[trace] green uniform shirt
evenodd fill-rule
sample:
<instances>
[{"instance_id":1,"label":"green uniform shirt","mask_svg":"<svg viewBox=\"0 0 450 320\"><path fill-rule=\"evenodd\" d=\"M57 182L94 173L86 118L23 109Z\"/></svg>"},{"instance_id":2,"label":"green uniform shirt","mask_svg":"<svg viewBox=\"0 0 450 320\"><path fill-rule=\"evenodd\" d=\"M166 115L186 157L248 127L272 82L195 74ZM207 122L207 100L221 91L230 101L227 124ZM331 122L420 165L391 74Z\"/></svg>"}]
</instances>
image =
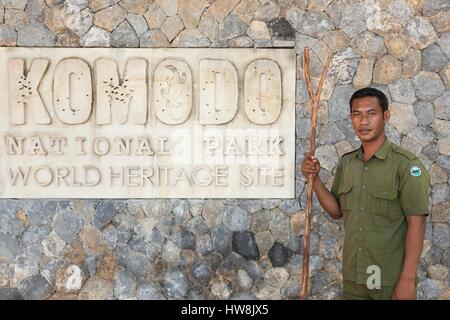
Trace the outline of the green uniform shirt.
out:
<instances>
[{"instance_id":1,"label":"green uniform shirt","mask_svg":"<svg viewBox=\"0 0 450 320\"><path fill-rule=\"evenodd\" d=\"M361 284L366 284L367 279L373 272L368 273L367 268L372 265L380 266L381 276L381 286L391 286L395 285L400 275L403 265L407 224L406 217L414 215L428 214L430 179L429 174L421 162L415 155L386 140L380 148L370 160L364 161L362 147L344 155L339 161L336 174L331 191L338 200L344 219L345 234L343 256L343 279Z\"/></svg>"}]
</instances>

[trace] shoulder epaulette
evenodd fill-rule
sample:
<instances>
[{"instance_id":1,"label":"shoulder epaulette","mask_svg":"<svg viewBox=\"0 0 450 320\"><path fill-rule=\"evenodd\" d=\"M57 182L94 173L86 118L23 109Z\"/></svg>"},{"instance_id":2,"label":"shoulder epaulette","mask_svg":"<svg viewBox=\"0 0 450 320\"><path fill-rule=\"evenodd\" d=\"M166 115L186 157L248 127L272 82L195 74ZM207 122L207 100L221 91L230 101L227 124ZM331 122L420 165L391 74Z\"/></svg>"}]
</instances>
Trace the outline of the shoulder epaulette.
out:
<instances>
[{"instance_id":1,"label":"shoulder epaulette","mask_svg":"<svg viewBox=\"0 0 450 320\"><path fill-rule=\"evenodd\" d=\"M397 153L400 154L401 154L406 157L410 160L413 160L417 158L417 156L411 152L395 144L392 144L392 150Z\"/></svg>"}]
</instances>

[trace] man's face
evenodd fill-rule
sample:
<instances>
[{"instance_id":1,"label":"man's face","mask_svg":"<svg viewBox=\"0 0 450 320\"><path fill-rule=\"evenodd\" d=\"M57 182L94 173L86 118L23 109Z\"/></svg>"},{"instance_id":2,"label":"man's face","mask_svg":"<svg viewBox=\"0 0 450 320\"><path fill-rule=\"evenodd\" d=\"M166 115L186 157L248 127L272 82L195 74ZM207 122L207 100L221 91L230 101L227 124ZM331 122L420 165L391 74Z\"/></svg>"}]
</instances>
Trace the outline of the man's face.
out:
<instances>
[{"instance_id":1,"label":"man's face","mask_svg":"<svg viewBox=\"0 0 450 320\"><path fill-rule=\"evenodd\" d=\"M361 97L363 98L358 98L352 101L352 110L350 114L353 128L361 142L369 142L374 141L382 135L384 135L384 124L388 121L390 116L389 111L383 113L381 105L380 105L377 97Z\"/></svg>"}]
</instances>

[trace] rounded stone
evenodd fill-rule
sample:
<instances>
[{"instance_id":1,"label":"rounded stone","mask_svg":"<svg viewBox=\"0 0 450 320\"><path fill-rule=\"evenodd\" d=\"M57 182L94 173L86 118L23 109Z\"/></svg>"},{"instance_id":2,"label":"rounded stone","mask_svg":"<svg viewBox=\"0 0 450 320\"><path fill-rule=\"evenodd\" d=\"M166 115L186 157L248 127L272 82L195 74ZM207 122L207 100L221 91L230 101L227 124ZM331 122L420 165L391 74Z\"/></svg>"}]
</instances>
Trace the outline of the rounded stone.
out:
<instances>
[{"instance_id":1,"label":"rounded stone","mask_svg":"<svg viewBox=\"0 0 450 320\"><path fill-rule=\"evenodd\" d=\"M188 279L184 275L181 271L175 270L167 270L162 276L161 287L169 298L176 299L182 299L186 296L190 286Z\"/></svg>"},{"instance_id":2,"label":"rounded stone","mask_svg":"<svg viewBox=\"0 0 450 320\"><path fill-rule=\"evenodd\" d=\"M291 254L290 250L288 249L282 244L278 242L275 242L269 251L268 256L274 268L275 267L283 267L287 262Z\"/></svg>"},{"instance_id":3,"label":"rounded stone","mask_svg":"<svg viewBox=\"0 0 450 320\"><path fill-rule=\"evenodd\" d=\"M38 23L31 23L18 30L17 45L25 47L54 47L55 36L44 24Z\"/></svg>"},{"instance_id":4,"label":"rounded stone","mask_svg":"<svg viewBox=\"0 0 450 320\"><path fill-rule=\"evenodd\" d=\"M416 49L422 49L427 47L438 39L433 27L429 21L425 17L417 16L411 19L405 28L406 36L409 37L409 40Z\"/></svg>"},{"instance_id":5,"label":"rounded stone","mask_svg":"<svg viewBox=\"0 0 450 320\"><path fill-rule=\"evenodd\" d=\"M136 296L137 300L166 300L166 298L163 294L160 289L156 284L144 282L139 284L136 291Z\"/></svg>"},{"instance_id":6,"label":"rounded stone","mask_svg":"<svg viewBox=\"0 0 450 320\"><path fill-rule=\"evenodd\" d=\"M373 82L379 84L388 84L396 80L400 79L402 71L402 63L391 55L390 54L386 54L375 62L374 70L373 75Z\"/></svg>"},{"instance_id":7,"label":"rounded stone","mask_svg":"<svg viewBox=\"0 0 450 320\"><path fill-rule=\"evenodd\" d=\"M432 101L438 98L445 90L443 83L438 74L426 71L423 71L413 78L412 77L412 82L416 95L419 100L428 101Z\"/></svg>"},{"instance_id":8,"label":"rounded stone","mask_svg":"<svg viewBox=\"0 0 450 320\"><path fill-rule=\"evenodd\" d=\"M438 72L445 67L448 62L447 58L441 49L437 44L433 44L422 50L422 58L421 56L422 66L423 70L434 72Z\"/></svg>"},{"instance_id":9,"label":"rounded stone","mask_svg":"<svg viewBox=\"0 0 450 320\"><path fill-rule=\"evenodd\" d=\"M352 40L351 45L354 51L362 57L370 59L375 59L387 52L383 39L379 36L369 31L366 31L359 34Z\"/></svg>"},{"instance_id":10,"label":"rounded stone","mask_svg":"<svg viewBox=\"0 0 450 320\"><path fill-rule=\"evenodd\" d=\"M246 230L250 228L251 218L247 211L243 209L238 206L227 206L224 215L223 219L223 223L226 227L232 231L241 231Z\"/></svg>"},{"instance_id":11,"label":"rounded stone","mask_svg":"<svg viewBox=\"0 0 450 320\"><path fill-rule=\"evenodd\" d=\"M238 231L233 233L233 237L232 241L233 251L241 255L245 258L249 260L259 260L259 252L258 247L256 243L254 233L249 231Z\"/></svg>"}]
</instances>

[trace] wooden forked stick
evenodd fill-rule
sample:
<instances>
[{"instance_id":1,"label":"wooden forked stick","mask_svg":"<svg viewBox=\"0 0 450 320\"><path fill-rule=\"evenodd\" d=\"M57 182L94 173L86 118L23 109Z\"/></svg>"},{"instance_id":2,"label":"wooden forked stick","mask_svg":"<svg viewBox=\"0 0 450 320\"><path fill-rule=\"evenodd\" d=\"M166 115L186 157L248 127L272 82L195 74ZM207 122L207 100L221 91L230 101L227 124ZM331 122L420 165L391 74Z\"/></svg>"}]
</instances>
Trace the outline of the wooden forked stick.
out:
<instances>
[{"instance_id":1,"label":"wooden forked stick","mask_svg":"<svg viewBox=\"0 0 450 320\"><path fill-rule=\"evenodd\" d=\"M327 75L329 66L331 62L331 52L328 53L327 59L322 71L318 86L314 94L310 73L310 69L309 48L305 47L304 50L304 74L311 106L311 122L309 150L310 155L314 155L316 144L315 140L318 114L318 107L321 93L324 81ZM309 269L310 239L312 213L313 181L313 177L312 175L308 177L307 184L307 198L306 213L304 231L304 247L302 269L301 288L300 299L305 300L307 297L308 291Z\"/></svg>"}]
</instances>

